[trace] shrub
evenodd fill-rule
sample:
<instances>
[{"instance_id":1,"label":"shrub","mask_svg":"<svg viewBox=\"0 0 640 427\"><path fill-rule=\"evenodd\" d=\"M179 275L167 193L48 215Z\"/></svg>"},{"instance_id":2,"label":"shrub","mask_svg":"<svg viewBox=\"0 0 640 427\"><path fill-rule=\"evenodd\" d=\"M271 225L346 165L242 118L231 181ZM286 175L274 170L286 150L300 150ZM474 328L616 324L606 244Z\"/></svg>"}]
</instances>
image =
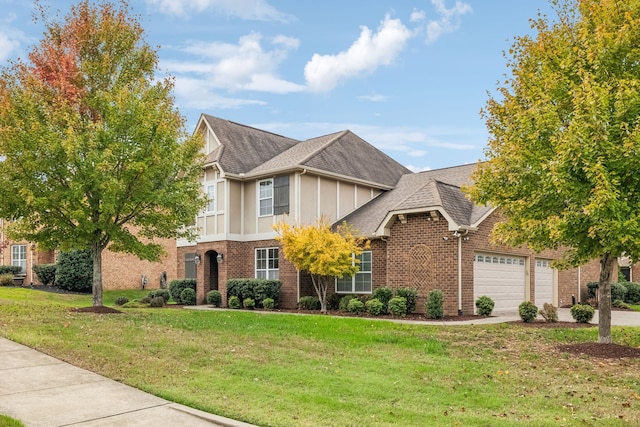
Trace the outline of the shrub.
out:
<instances>
[{"instance_id":1,"label":"shrub","mask_svg":"<svg viewBox=\"0 0 640 427\"><path fill-rule=\"evenodd\" d=\"M190 288L184 288L180 294L180 300L186 305L196 305L196 292L194 289Z\"/></svg>"},{"instance_id":2,"label":"shrub","mask_svg":"<svg viewBox=\"0 0 640 427\"><path fill-rule=\"evenodd\" d=\"M264 309L269 311L274 309L275 307L275 301L271 298L267 298L263 300L262 303Z\"/></svg>"},{"instance_id":3,"label":"shrub","mask_svg":"<svg viewBox=\"0 0 640 427\"><path fill-rule=\"evenodd\" d=\"M232 296L228 298L228 307L232 309L237 309L241 308L241 304L240 299L236 296Z\"/></svg>"},{"instance_id":4,"label":"shrub","mask_svg":"<svg viewBox=\"0 0 640 427\"><path fill-rule=\"evenodd\" d=\"M365 305L361 300L357 298L354 298L349 301L347 308L349 312L357 315L364 311Z\"/></svg>"},{"instance_id":5,"label":"shrub","mask_svg":"<svg viewBox=\"0 0 640 427\"><path fill-rule=\"evenodd\" d=\"M495 306L495 302L489 296L483 295L478 298L475 303L477 310L478 315L485 316L490 316Z\"/></svg>"},{"instance_id":6,"label":"shrub","mask_svg":"<svg viewBox=\"0 0 640 427\"><path fill-rule=\"evenodd\" d=\"M254 309L256 305L256 303L254 299L252 298L245 298L243 301L243 307L246 309Z\"/></svg>"},{"instance_id":7,"label":"shrub","mask_svg":"<svg viewBox=\"0 0 640 427\"><path fill-rule=\"evenodd\" d=\"M520 317L524 322L528 323L532 322L537 317L538 313L538 309L536 305L530 301L523 301L519 306L518 310Z\"/></svg>"},{"instance_id":8,"label":"shrub","mask_svg":"<svg viewBox=\"0 0 640 427\"><path fill-rule=\"evenodd\" d=\"M406 305L406 300L402 297L394 297L389 300L388 305L388 312L396 317L405 317L407 312Z\"/></svg>"},{"instance_id":9,"label":"shrub","mask_svg":"<svg viewBox=\"0 0 640 427\"><path fill-rule=\"evenodd\" d=\"M70 291L88 293L92 291L93 271L93 263L90 251L84 250L75 250L68 252L61 252L58 257L56 273L56 284L62 289Z\"/></svg>"},{"instance_id":10,"label":"shrub","mask_svg":"<svg viewBox=\"0 0 640 427\"><path fill-rule=\"evenodd\" d=\"M127 297L121 296L115 300L115 305L119 306L123 306L125 304L129 302L129 300Z\"/></svg>"},{"instance_id":11,"label":"shrub","mask_svg":"<svg viewBox=\"0 0 640 427\"><path fill-rule=\"evenodd\" d=\"M54 284L57 266L56 264L39 264L32 267L34 272L37 276L40 282L44 285L50 285Z\"/></svg>"},{"instance_id":12,"label":"shrub","mask_svg":"<svg viewBox=\"0 0 640 427\"><path fill-rule=\"evenodd\" d=\"M220 292L216 290L212 290L207 293L206 298L207 303L212 305L215 307L221 307L222 303L222 296Z\"/></svg>"},{"instance_id":13,"label":"shrub","mask_svg":"<svg viewBox=\"0 0 640 427\"><path fill-rule=\"evenodd\" d=\"M594 309L591 305L583 304L585 305L577 304L570 308L571 316L579 323L589 323L592 319L595 313Z\"/></svg>"},{"instance_id":14,"label":"shrub","mask_svg":"<svg viewBox=\"0 0 640 427\"><path fill-rule=\"evenodd\" d=\"M591 282L587 283L587 298L590 299L596 298L597 296L599 286L599 282Z\"/></svg>"},{"instance_id":15,"label":"shrub","mask_svg":"<svg viewBox=\"0 0 640 427\"><path fill-rule=\"evenodd\" d=\"M144 304L141 300L135 299L134 300L127 302L121 306L124 308L145 308L149 306L149 302L145 303Z\"/></svg>"},{"instance_id":16,"label":"shrub","mask_svg":"<svg viewBox=\"0 0 640 427\"><path fill-rule=\"evenodd\" d=\"M631 306L623 301L619 300L615 300L612 304L614 307L622 309L631 309Z\"/></svg>"},{"instance_id":17,"label":"shrub","mask_svg":"<svg viewBox=\"0 0 640 427\"><path fill-rule=\"evenodd\" d=\"M395 291L395 297L401 297L405 298L407 307L407 313L414 313L416 306L418 297L418 293L417 289L407 288L400 288Z\"/></svg>"},{"instance_id":18,"label":"shrub","mask_svg":"<svg viewBox=\"0 0 640 427\"><path fill-rule=\"evenodd\" d=\"M138 301L142 304L143 304L147 305L150 304L151 300L152 299L148 296L142 298Z\"/></svg>"},{"instance_id":19,"label":"shrub","mask_svg":"<svg viewBox=\"0 0 640 427\"><path fill-rule=\"evenodd\" d=\"M426 301L425 305L426 311L426 317L433 319L441 319L444 315L444 293L440 290L436 289L429 292Z\"/></svg>"},{"instance_id":20,"label":"shrub","mask_svg":"<svg viewBox=\"0 0 640 427\"><path fill-rule=\"evenodd\" d=\"M5 274L9 274L14 275L19 274L23 271L22 270L20 266L6 265L0 265L0 275Z\"/></svg>"},{"instance_id":21,"label":"shrub","mask_svg":"<svg viewBox=\"0 0 640 427\"><path fill-rule=\"evenodd\" d=\"M150 306L153 307L163 307L165 304L165 299L161 296L154 296L156 297L152 297L150 301Z\"/></svg>"},{"instance_id":22,"label":"shrub","mask_svg":"<svg viewBox=\"0 0 640 427\"><path fill-rule=\"evenodd\" d=\"M340 301L343 295L336 293L332 293L327 299L327 309L330 310L338 310L339 308Z\"/></svg>"},{"instance_id":23,"label":"shrub","mask_svg":"<svg viewBox=\"0 0 640 427\"><path fill-rule=\"evenodd\" d=\"M14 274L12 273L2 273L4 274L0 274L0 286L10 286L13 284L13 280Z\"/></svg>"},{"instance_id":24,"label":"shrub","mask_svg":"<svg viewBox=\"0 0 640 427\"><path fill-rule=\"evenodd\" d=\"M543 303L543 308L539 310L539 314L543 317L545 321L550 323L554 323L558 322L558 317L557 308L551 304L547 303Z\"/></svg>"},{"instance_id":25,"label":"shrub","mask_svg":"<svg viewBox=\"0 0 640 427\"><path fill-rule=\"evenodd\" d=\"M617 283L611 283L611 297L612 301L619 300L624 301L626 297L628 290L626 286L626 283L619 283L615 282Z\"/></svg>"},{"instance_id":26,"label":"shrub","mask_svg":"<svg viewBox=\"0 0 640 427\"><path fill-rule=\"evenodd\" d=\"M366 311L370 314L374 316L378 316L383 313L382 312L383 308L383 303L377 299L375 298L371 298L373 299L368 300L365 304Z\"/></svg>"},{"instance_id":27,"label":"shrub","mask_svg":"<svg viewBox=\"0 0 640 427\"><path fill-rule=\"evenodd\" d=\"M279 298L281 283L279 280L256 279L250 278L239 278L237 279L231 279L227 281L227 297L236 296L242 301L247 298L253 298L257 305L261 305L263 300L267 298L272 298L276 304Z\"/></svg>"},{"instance_id":28,"label":"shrub","mask_svg":"<svg viewBox=\"0 0 640 427\"><path fill-rule=\"evenodd\" d=\"M182 290L189 288L195 291L196 289L196 279L177 279L171 281L169 287L169 291L172 299L178 304L186 304L181 298Z\"/></svg>"},{"instance_id":29,"label":"shrub","mask_svg":"<svg viewBox=\"0 0 640 427\"><path fill-rule=\"evenodd\" d=\"M388 305L389 301L393 298L393 292L391 288L387 287L381 287L373 290L372 297L378 300L383 303L383 313L386 313L388 310Z\"/></svg>"},{"instance_id":30,"label":"shrub","mask_svg":"<svg viewBox=\"0 0 640 427\"><path fill-rule=\"evenodd\" d=\"M171 297L170 292L166 289L160 289L152 291L151 291L148 296L152 299L158 297L159 297L163 298L164 302L164 304L163 305L167 303L170 299Z\"/></svg>"},{"instance_id":31,"label":"shrub","mask_svg":"<svg viewBox=\"0 0 640 427\"><path fill-rule=\"evenodd\" d=\"M626 285L627 291L626 296L624 301L629 304L640 304L640 283L634 282L628 282L624 284Z\"/></svg>"},{"instance_id":32,"label":"shrub","mask_svg":"<svg viewBox=\"0 0 640 427\"><path fill-rule=\"evenodd\" d=\"M349 301L356 297L353 295L345 295L341 297L339 304L339 310L343 312L347 312L348 311L348 307Z\"/></svg>"},{"instance_id":33,"label":"shrub","mask_svg":"<svg viewBox=\"0 0 640 427\"><path fill-rule=\"evenodd\" d=\"M317 297L309 296L305 296L301 297L297 304L299 309L306 310L319 310L320 308L320 302Z\"/></svg>"}]
</instances>

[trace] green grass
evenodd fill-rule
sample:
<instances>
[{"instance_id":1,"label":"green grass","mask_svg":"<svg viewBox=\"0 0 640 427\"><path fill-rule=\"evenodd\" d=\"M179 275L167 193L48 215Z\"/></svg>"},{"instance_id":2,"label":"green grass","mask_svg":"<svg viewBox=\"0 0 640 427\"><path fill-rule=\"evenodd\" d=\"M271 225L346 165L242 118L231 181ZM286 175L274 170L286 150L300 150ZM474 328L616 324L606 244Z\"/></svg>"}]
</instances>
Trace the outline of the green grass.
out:
<instances>
[{"instance_id":1,"label":"green grass","mask_svg":"<svg viewBox=\"0 0 640 427\"><path fill-rule=\"evenodd\" d=\"M91 296L59 295L22 289L0 288L0 334L76 365L174 401L209 412L263 426L408 426L441 425L480 426L632 425L640 423L640 360L610 361L571 356L554 350L556 345L571 342L597 341L597 328L571 329L538 329L509 324L478 326L438 326L408 325L376 320L313 315L269 314L245 311L200 311L177 309L123 309L124 314L102 315L69 312L69 308L91 304ZM640 347L640 328L613 328L614 342ZM139 298L123 291L104 292L107 305L119 296Z\"/></svg>"},{"instance_id":2,"label":"green grass","mask_svg":"<svg viewBox=\"0 0 640 427\"><path fill-rule=\"evenodd\" d=\"M0 415L0 427L25 427L23 423L15 419L5 415Z\"/></svg>"}]
</instances>

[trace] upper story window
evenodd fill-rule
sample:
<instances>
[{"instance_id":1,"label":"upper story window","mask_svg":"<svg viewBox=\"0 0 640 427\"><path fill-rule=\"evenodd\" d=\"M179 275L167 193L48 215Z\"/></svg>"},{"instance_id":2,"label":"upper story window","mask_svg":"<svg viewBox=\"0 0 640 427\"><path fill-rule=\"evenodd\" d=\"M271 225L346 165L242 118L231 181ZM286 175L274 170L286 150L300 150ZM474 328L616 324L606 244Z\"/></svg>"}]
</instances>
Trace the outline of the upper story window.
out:
<instances>
[{"instance_id":1,"label":"upper story window","mask_svg":"<svg viewBox=\"0 0 640 427\"><path fill-rule=\"evenodd\" d=\"M14 266L20 266L22 273L26 273L27 254L26 256L27 246L25 245L13 245L11 248L11 264Z\"/></svg>"},{"instance_id":2,"label":"upper story window","mask_svg":"<svg viewBox=\"0 0 640 427\"><path fill-rule=\"evenodd\" d=\"M336 293L372 293L372 251L363 251L361 255L353 256L354 261L353 262L355 265L355 259L360 259L359 270L353 277L338 278L336 281Z\"/></svg>"},{"instance_id":3,"label":"upper story window","mask_svg":"<svg viewBox=\"0 0 640 427\"><path fill-rule=\"evenodd\" d=\"M289 213L289 176L287 175L259 181L258 189L259 209L259 216L264 216L277 215Z\"/></svg>"},{"instance_id":4,"label":"upper story window","mask_svg":"<svg viewBox=\"0 0 640 427\"><path fill-rule=\"evenodd\" d=\"M216 210L215 207L215 184L211 184L206 186L206 191L207 197L209 201L206 208L207 212L213 212Z\"/></svg>"}]
</instances>

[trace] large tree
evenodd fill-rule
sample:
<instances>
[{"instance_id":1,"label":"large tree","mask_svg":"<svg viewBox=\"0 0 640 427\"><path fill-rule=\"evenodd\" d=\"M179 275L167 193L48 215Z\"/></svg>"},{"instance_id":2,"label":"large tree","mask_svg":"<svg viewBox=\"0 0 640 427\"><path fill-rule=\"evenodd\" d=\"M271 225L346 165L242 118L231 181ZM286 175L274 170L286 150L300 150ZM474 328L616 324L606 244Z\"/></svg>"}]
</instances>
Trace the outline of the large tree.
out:
<instances>
[{"instance_id":1,"label":"large tree","mask_svg":"<svg viewBox=\"0 0 640 427\"><path fill-rule=\"evenodd\" d=\"M535 250L568 247L561 264L578 266L592 259L599 259L601 270L599 281L599 343L611 343L611 274L617 257L625 255L636 261L640 256L640 85L640 0L553 0L552 4L558 19L552 20L542 14L532 21L533 36L517 37L506 56L510 74L499 88L497 96L490 98L483 112L490 135L485 162L480 164L475 174L475 184L470 190L471 197L477 202L489 204L499 208L506 218L493 229L496 241L512 245L526 244Z\"/></svg>"},{"instance_id":2,"label":"large tree","mask_svg":"<svg viewBox=\"0 0 640 427\"><path fill-rule=\"evenodd\" d=\"M315 225L297 225L293 226L286 222L281 222L274 226L279 235L275 238L282 244L283 256L288 260L300 271L307 271L311 276L313 285L321 305L321 312L327 312L327 295L329 287L335 283L336 278L354 276L359 270L359 261L357 257L364 249L369 247L369 241L358 235L346 224L338 225L334 230L326 219L321 218Z\"/></svg>"},{"instance_id":3,"label":"large tree","mask_svg":"<svg viewBox=\"0 0 640 427\"><path fill-rule=\"evenodd\" d=\"M144 32L124 1L117 5L107 2L96 4L86 0L74 6L64 19L45 20L46 30L39 45L32 48L26 62L19 60L2 69L0 79L0 217L12 219L10 231L13 238L36 242L42 249L91 249L93 261L93 305L102 306L102 254L105 249L130 253L147 260L159 260L164 248L155 238L190 237L192 232L187 226L205 203L199 184L202 140L185 134L185 120L174 106L172 95L173 81L169 77L156 79L157 53L144 40Z\"/></svg>"}]
</instances>

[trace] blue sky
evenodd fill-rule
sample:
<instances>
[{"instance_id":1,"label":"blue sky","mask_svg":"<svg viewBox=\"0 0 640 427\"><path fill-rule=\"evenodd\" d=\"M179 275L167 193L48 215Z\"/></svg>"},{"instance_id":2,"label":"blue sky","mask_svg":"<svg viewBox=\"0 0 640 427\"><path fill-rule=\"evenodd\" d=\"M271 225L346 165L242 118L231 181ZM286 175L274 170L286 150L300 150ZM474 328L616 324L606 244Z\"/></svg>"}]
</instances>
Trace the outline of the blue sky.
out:
<instances>
[{"instance_id":1,"label":"blue sky","mask_svg":"<svg viewBox=\"0 0 640 427\"><path fill-rule=\"evenodd\" d=\"M547 0L354 0L350 1L252 0L130 0L130 4L145 29L147 42L159 47L160 71L176 78L175 101L192 131L202 112L298 139L304 139L349 129L414 171L472 163L482 158L488 135L479 112L507 71L502 52L508 49L514 36L531 32L529 22L540 10L554 17ZM26 0L0 0L0 65L22 56L42 37L42 25L32 21L33 4ZM72 1L58 0L42 2L66 14Z\"/></svg>"}]
</instances>

